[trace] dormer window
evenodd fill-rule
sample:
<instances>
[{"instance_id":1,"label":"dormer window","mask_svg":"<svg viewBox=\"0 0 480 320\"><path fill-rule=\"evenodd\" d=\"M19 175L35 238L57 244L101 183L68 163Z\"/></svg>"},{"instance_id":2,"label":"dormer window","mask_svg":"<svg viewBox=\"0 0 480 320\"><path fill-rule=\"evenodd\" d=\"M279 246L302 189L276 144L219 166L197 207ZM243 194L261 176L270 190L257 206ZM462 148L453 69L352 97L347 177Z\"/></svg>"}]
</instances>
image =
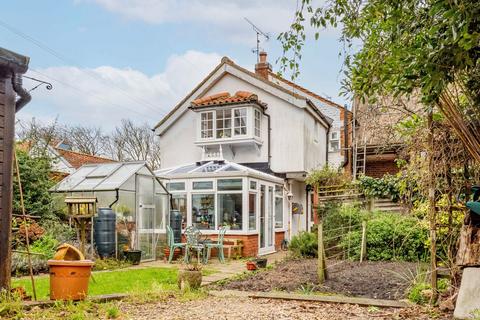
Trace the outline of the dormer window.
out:
<instances>
[{"instance_id":1,"label":"dormer window","mask_svg":"<svg viewBox=\"0 0 480 320\"><path fill-rule=\"evenodd\" d=\"M197 144L202 146L220 144L226 145L239 144L253 144L257 146L262 145L261 134L262 111L266 109L266 104L260 102L255 94L243 91L239 91L232 97L228 92L224 92L200 98L192 101L190 108L198 113L197 140Z\"/></svg>"}]
</instances>

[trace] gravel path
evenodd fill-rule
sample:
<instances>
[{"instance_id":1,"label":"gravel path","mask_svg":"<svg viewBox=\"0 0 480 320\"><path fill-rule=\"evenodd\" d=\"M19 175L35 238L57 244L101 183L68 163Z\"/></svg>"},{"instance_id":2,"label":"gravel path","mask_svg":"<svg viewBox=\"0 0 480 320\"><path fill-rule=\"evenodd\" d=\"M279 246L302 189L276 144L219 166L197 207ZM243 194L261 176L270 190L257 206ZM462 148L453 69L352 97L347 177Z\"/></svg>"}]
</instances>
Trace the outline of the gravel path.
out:
<instances>
[{"instance_id":1,"label":"gravel path","mask_svg":"<svg viewBox=\"0 0 480 320\"><path fill-rule=\"evenodd\" d=\"M169 319L173 320L188 319L213 319L217 320L226 319L299 319L303 320L324 319L332 320L357 319L413 319L424 320L432 318L422 309L383 309L363 307L355 305L319 303L312 302L284 301L265 299L236 298L228 297L221 298L215 297L209 297L204 299L186 302L180 302L173 299L166 302L142 305L122 304L121 311L130 319ZM451 319L440 315L437 319Z\"/></svg>"}]
</instances>

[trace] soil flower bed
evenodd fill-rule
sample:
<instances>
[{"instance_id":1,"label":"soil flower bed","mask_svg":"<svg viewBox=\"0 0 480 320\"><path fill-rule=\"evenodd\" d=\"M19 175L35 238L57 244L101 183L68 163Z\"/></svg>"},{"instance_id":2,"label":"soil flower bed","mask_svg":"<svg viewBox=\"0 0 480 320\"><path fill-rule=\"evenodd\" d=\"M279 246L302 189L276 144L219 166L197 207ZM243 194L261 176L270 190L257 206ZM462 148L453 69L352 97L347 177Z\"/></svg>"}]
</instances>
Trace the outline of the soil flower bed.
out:
<instances>
[{"instance_id":1,"label":"soil flower bed","mask_svg":"<svg viewBox=\"0 0 480 320\"><path fill-rule=\"evenodd\" d=\"M249 291L271 291L278 290L292 292L341 294L351 296L396 300L405 298L405 292L410 284L398 275L414 273L417 267L416 263L400 262L368 262L342 261L329 261L327 265L329 278L321 285L317 281L317 259L299 259L283 261L273 269L248 275L240 279L236 279L217 285L217 289L225 289Z\"/></svg>"}]
</instances>

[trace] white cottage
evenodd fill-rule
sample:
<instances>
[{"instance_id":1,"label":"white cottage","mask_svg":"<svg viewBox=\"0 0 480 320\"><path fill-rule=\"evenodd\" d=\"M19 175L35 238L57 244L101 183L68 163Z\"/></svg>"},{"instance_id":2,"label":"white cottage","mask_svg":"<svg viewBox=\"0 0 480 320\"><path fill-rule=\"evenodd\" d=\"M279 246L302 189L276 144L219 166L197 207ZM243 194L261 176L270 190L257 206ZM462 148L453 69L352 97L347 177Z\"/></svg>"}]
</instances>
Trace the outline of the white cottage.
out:
<instances>
[{"instance_id":1,"label":"white cottage","mask_svg":"<svg viewBox=\"0 0 480 320\"><path fill-rule=\"evenodd\" d=\"M225 236L244 240L244 256L264 254L278 250L283 241L303 230L309 230L313 224L312 193L305 183L307 173L326 164L330 158L340 162L340 114L342 107L291 83L273 74L265 53L261 53L254 73L244 69L225 57L217 67L155 127L156 133L160 138L162 168L155 173L167 182L167 188L172 194L174 208L182 212L184 226L195 225L205 234L215 234L223 225L230 229ZM330 141L333 129L337 134ZM325 110L336 119L327 117Z\"/></svg>"}]
</instances>

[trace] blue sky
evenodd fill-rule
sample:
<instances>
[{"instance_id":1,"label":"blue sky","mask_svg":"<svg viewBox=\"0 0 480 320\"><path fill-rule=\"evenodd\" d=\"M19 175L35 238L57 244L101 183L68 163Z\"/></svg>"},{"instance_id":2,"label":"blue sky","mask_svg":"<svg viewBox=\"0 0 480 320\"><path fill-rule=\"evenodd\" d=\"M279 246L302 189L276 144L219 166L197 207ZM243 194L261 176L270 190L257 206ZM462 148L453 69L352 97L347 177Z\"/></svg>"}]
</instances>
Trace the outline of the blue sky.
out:
<instances>
[{"instance_id":1,"label":"blue sky","mask_svg":"<svg viewBox=\"0 0 480 320\"><path fill-rule=\"evenodd\" d=\"M243 17L250 19L271 36L270 41L262 43L275 70L279 70L274 61L281 55L280 46L276 38L279 32L286 30L293 17L296 0L233 0L229 1L213 0L46 0L38 1L17 0L3 2L0 17L0 46L30 56L31 60L29 76L53 82L54 88L51 92L40 87L32 92L33 101L18 115L23 121L34 117L43 122L51 121L57 117L59 122L100 125L108 131L124 117L153 125L194 87L219 61L222 56L228 56L240 65L252 70L257 57L250 51L255 45L255 34ZM309 41L303 53L301 76L296 82L339 103L346 103L345 99L339 97L341 60L338 55L341 47L337 30L325 30L318 41ZM34 85L27 81L24 86L30 87ZM36 45L35 41L39 42L43 49Z\"/></svg>"}]
</instances>

